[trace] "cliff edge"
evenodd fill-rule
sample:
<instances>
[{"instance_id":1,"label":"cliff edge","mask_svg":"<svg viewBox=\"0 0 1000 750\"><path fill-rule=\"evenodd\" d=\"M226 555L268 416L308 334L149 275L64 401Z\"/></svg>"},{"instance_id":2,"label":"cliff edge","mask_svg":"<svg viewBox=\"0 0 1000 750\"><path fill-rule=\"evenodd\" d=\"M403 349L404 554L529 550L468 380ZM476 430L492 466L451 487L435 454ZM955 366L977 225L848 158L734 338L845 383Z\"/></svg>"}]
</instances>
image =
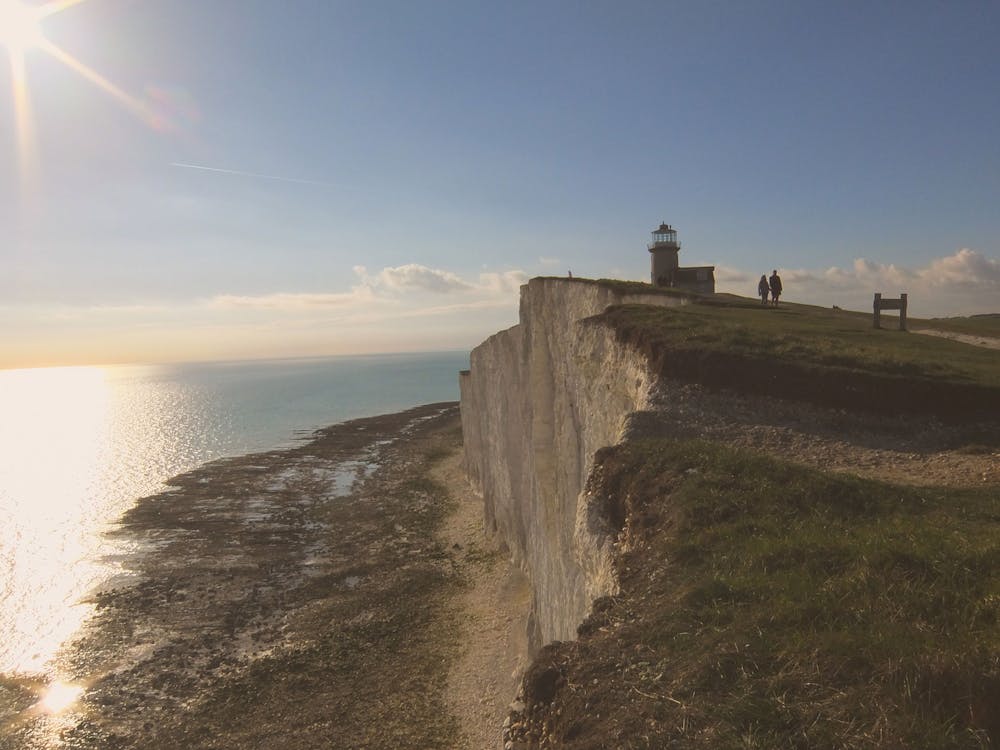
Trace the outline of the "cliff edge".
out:
<instances>
[{"instance_id":1,"label":"cliff edge","mask_svg":"<svg viewBox=\"0 0 1000 750\"><path fill-rule=\"evenodd\" d=\"M1000 365L995 353L950 341L871 329L870 316L792 304L773 310L739 298L662 295L646 285L535 278L522 289L520 323L477 346L461 382L465 470L484 503L485 522L531 581L529 638L537 657L524 682L522 710L512 714L506 735L511 747L666 747L793 746L792 735L812 747L883 746L926 733L932 746L987 746L996 730L982 713L1000 680L1000 630L957 630L947 615L899 599L898 579L917 575L893 566L972 565L959 551L930 550L944 538L1000 549L988 539L1000 509ZM948 634L956 648L984 637L986 666L915 639L895 663L870 666L871 684L841 679L835 658L853 637L841 614L882 607L899 618L866 623L856 649L876 653L877 644L898 643L899 621ZM836 734L837 723L870 713L864 695L906 708L880 729ZM991 571L955 597L981 600L1000 583ZM759 576L770 567L819 571L810 583ZM810 613L811 623L781 630L773 621L782 608ZM935 516L933 534L915 508L930 501L943 510L950 528ZM963 690L914 692L913 680L948 684L965 679ZM825 533L842 534L848 541L834 552L813 549ZM842 599L815 607L809 586L838 591ZM941 731L916 729L909 717L927 714ZM837 707L809 685L826 684L839 695ZM914 549L913 540L941 532L929 549ZM865 534L872 524L895 530L874 540ZM942 582L932 580L920 596L938 597ZM753 570L720 572L740 557ZM874 582L866 594L850 588L858 581ZM793 498L784 497L781 482L794 483ZM742 679L745 692L729 690Z\"/></svg>"},{"instance_id":2,"label":"cliff edge","mask_svg":"<svg viewBox=\"0 0 1000 750\"><path fill-rule=\"evenodd\" d=\"M583 280L536 278L522 288L518 324L491 337L471 352L470 370L461 374L461 407L466 470L473 487L483 497L486 529L500 536L515 564L524 570L533 585L528 638L532 650L550 641L572 638L595 598L613 593L616 585L610 566L610 544L614 541L599 514L591 513L583 490L597 449L620 441L629 416L651 404L655 380L643 356L617 340L613 329L592 319L614 305L635 304L677 307L689 299L682 295L625 292Z\"/></svg>"}]
</instances>

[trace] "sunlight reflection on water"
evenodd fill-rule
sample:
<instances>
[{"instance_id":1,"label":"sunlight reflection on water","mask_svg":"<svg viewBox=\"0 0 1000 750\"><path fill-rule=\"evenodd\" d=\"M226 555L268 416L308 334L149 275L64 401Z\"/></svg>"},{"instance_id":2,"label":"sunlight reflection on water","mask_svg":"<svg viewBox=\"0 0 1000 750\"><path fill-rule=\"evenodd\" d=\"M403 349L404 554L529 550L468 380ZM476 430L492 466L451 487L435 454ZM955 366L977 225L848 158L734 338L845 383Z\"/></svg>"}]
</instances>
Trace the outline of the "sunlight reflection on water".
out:
<instances>
[{"instance_id":1,"label":"sunlight reflection on water","mask_svg":"<svg viewBox=\"0 0 1000 750\"><path fill-rule=\"evenodd\" d=\"M36 706L38 710L48 714L58 714L70 707L85 690L82 686L56 681L48 687L43 697Z\"/></svg>"},{"instance_id":2,"label":"sunlight reflection on water","mask_svg":"<svg viewBox=\"0 0 1000 750\"><path fill-rule=\"evenodd\" d=\"M38 671L61 640L73 630L85 614L82 607L66 607L81 596L95 577L90 541L79 533L81 518L101 510L86 505L98 477L99 455L108 448L109 389L103 372L97 368L62 368L47 370L0 372L0 550L3 556L2 578L3 605L0 609L0 630L5 636L0 647L0 670Z\"/></svg>"},{"instance_id":3,"label":"sunlight reflection on water","mask_svg":"<svg viewBox=\"0 0 1000 750\"><path fill-rule=\"evenodd\" d=\"M137 498L161 490L164 479L243 446L233 439L232 419L224 407L212 403L210 390L200 383L181 380L170 367L80 367L0 371L0 649L0 672L34 673L51 671L47 665L61 643L77 629L91 610L81 600L87 592L114 572L114 556L121 551L103 534Z\"/></svg>"},{"instance_id":4,"label":"sunlight reflection on water","mask_svg":"<svg viewBox=\"0 0 1000 750\"><path fill-rule=\"evenodd\" d=\"M81 601L89 591L115 573L115 561L127 551L103 534L136 499L162 490L164 480L214 459L290 444L296 430L306 430L356 417L396 411L414 405L457 398L457 372L468 364L467 354L455 353L384 355L245 363L60 368L0 371L0 672L42 673L51 680L59 677L51 661L58 649L86 618L91 609Z\"/></svg>"},{"instance_id":5,"label":"sunlight reflection on water","mask_svg":"<svg viewBox=\"0 0 1000 750\"><path fill-rule=\"evenodd\" d=\"M197 394L177 392L184 387L148 381L150 368L72 368L0 371L0 590L0 671L41 672L61 642L76 630L90 609L78 601L110 571L105 558L115 552L108 539L100 535L136 497L156 491L164 478L205 459L178 430L188 431L199 423Z\"/></svg>"}]
</instances>

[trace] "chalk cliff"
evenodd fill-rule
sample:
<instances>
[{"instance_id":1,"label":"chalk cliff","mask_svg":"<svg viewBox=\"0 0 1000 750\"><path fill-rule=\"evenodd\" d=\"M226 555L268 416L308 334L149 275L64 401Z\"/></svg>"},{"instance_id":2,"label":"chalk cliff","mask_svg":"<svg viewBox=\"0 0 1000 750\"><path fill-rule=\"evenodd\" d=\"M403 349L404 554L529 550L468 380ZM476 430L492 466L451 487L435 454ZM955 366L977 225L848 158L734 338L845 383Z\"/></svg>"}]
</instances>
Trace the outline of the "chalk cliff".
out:
<instances>
[{"instance_id":1,"label":"chalk cliff","mask_svg":"<svg viewBox=\"0 0 1000 750\"><path fill-rule=\"evenodd\" d=\"M469 370L460 379L466 471L474 488L484 499L486 529L499 535L508 548L512 559L530 577L533 594L528 636L533 647L574 637L594 598L616 592L611 564L613 536L601 513L594 508L585 490L595 451L620 440L630 414L650 408L657 382L641 354L616 341L611 329L592 317L617 304L681 305L684 297L629 293L591 281L537 277L521 288L519 324L492 336L472 351Z\"/></svg>"}]
</instances>

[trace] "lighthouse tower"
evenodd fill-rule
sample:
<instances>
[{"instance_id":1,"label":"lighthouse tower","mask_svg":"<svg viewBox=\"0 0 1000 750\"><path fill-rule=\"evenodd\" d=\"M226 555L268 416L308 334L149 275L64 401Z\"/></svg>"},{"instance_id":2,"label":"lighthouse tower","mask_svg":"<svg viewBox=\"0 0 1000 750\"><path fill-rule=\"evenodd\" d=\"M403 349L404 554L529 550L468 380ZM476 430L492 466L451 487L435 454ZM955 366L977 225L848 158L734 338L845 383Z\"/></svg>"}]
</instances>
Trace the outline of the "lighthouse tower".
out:
<instances>
[{"instance_id":1,"label":"lighthouse tower","mask_svg":"<svg viewBox=\"0 0 1000 750\"><path fill-rule=\"evenodd\" d=\"M652 232L652 242L647 246L651 256L651 283L660 286L674 286L675 276L679 266L678 254L680 249L680 244L677 239L677 232L669 225L663 222L659 227Z\"/></svg>"}]
</instances>

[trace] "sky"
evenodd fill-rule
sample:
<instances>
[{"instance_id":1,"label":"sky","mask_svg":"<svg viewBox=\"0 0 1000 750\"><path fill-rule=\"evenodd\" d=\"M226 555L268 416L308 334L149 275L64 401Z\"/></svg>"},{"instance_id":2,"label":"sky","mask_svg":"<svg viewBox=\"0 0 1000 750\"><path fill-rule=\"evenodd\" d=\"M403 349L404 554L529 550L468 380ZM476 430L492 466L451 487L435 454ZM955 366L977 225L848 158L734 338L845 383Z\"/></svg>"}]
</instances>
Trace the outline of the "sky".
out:
<instances>
[{"instance_id":1,"label":"sky","mask_svg":"<svg viewBox=\"0 0 1000 750\"><path fill-rule=\"evenodd\" d=\"M664 220L679 231L682 265L716 265L717 289L754 297L759 276L779 268L787 301L869 310L873 293L908 293L911 318L1000 312L1000 4L986 0L878 2L811 0L470 2L466 0L59 0L38 24L44 36L30 45L10 38L19 0L0 2L0 108L0 367L255 358L468 348L517 321L518 287L535 275L649 280L649 234Z\"/></svg>"}]
</instances>

